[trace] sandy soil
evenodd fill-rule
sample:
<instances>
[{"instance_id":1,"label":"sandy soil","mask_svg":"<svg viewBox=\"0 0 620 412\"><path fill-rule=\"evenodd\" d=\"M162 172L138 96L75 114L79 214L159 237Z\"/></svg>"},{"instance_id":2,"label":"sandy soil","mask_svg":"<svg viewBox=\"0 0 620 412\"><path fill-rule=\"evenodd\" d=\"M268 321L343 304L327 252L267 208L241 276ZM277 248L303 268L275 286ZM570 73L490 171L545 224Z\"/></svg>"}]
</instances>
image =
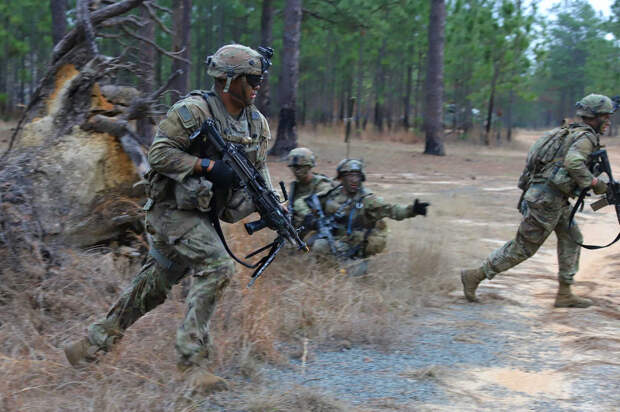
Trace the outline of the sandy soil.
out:
<instances>
[{"instance_id":1,"label":"sandy soil","mask_svg":"<svg viewBox=\"0 0 620 412\"><path fill-rule=\"evenodd\" d=\"M171 299L134 325L117 348L87 370L72 370L63 357L62 344L80 335L87 324L104 310L134 274L127 259L107 252L76 266L66 285L70 309L51 307L58 312L51 331L36 323L43 318L39 306L13 305L29 309L16 314L28 328L12 334L12 321L4 322L5 336L13 339L5 347L26 348L21 352L9 350L0 354L6 378L0 388L0 410L167 410L242 411L285 410L359 411L460 410L620 411L620 253L617 246L599 251L584 251L575 291L593 299L596 305L586 309L553 309L557 270L554 235L531 260L479 287L480 304L466 303L460 289L459 268L472 267L514 235L521 218L515 207L520 194L516 186L528 146L541 132L520 132L511 145L489 148L450 141L447 157L422 156L423 144L354 140L350 155L366 159L366 186L389 201L407 203L419 198L432 202L428 216L389 223L390 235L386 252L369 261L369 277L392 277L425 265L425 250L444 259L439 277L415 284L423 298L412 305L411 318L387 317L396 324L375 327L377 332L397 330L400 336L386 344L354 344L324 347L309 340L305 362L295 358L281 367L257 363L249 378L223 369L232 390L196 400L184 409L176 396L184 384L174 370L174 332L185 311L180 286L173 290ZM317 170L333 177L337 163L345 156L346 148L341 139L302 130L299 144L311 147L318 156ZM614 237L619 227L612 209L593 212L587 209L577 217L587 242L604 243ZM307 398L307 407L272 407L252 406L258 402L292 394L303 397L306 392L317 396ZM259 314L272 303L260 301L260 291L276 273L277 262L254 289L243 292L257 299ZM285 162L271 161L270 168L274 181L292 180ZM620 175L620 140L606 138L612 163ZM251 247L246 237L235 237L243 231L237 224L231 235L233 246ZM345 407L319 407L319 399L337 398ZM43 286L54 289L64 277L59 273ZM79 296L75 284L85 282L89 294ZM220 338L226 312L218 312ZM0 122L0 147L8 129ZM83 265L99 261L101 273ZM248 273L239 273L244 285ZM222 307L234 307L237 300Z\"/></svg>"},{"instance_id":2,"label":"sandy soil","mask_svg":"<svg viewBox=\"0 0 620 412\"><path fill-rule=\"evenodd\" d=\"M574 290L593 299L596 303L589 309L554 309L553 302L557 284L556 275L555 239L553 234L534 257L510 271L482 284L478 293L482 303L466 303L459 288L447 296L438 296L413 319L402 325L405 344L386 353L369 348L356 348L339 352L317 352L313 361L303 366L303 372L273 372L276 379L319 388L360 407L375 410L573 410L607 411L620 409L620 308L620 255L616 246L598 251L583 251L580 270ZM523 165L526 149L541 132L521 132L508 148L486 148L453 144L447 147L448 155L440 158L421 155L421 145L355 141L351 154L367 159L367 187L392 201L407 202L417 197L432 201L429 217L390 223L389 253L404 249L410 237L424 238L449 252L453 259L455 280L459 268L477 265L489 253L514 235L521 218L515 207L520 194L515 184ZM578 217L586 241L599 244L613 239L619 228L611 207L595 213L587 207ZM331 176L338 160L345 155L344 144L305 134L301 143L312 147L319 156L319 170ZM613 168L620 171L620 141L606 138ZM276 178L286 173L283 164L273 164L272 171ZM371 266L371 275L381 274L381 267Z\"/></svg>"}]
</instances>

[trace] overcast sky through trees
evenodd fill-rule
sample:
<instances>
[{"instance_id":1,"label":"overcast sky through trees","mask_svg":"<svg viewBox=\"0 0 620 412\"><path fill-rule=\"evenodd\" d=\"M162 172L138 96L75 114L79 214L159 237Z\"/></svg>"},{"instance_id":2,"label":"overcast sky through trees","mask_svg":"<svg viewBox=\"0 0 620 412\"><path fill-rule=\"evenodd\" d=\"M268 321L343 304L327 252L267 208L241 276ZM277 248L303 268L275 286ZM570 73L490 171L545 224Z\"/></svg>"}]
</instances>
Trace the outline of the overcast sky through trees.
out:
<instances>
[{"instance_id":1,"label":"overcast sky through trees","mask_svg":"<svg viewBox=\"0 0 620 412\"><path fill-rule=\"evenodd\" d=\"M613 0L589 0L589 2L597 12L600 11L606 16L608 16L611 14L611 10L610 10ZM540 12L546 12L554 5L560 2L562 0L533 0L538 2Z\"/></svg>"}]
</instances>

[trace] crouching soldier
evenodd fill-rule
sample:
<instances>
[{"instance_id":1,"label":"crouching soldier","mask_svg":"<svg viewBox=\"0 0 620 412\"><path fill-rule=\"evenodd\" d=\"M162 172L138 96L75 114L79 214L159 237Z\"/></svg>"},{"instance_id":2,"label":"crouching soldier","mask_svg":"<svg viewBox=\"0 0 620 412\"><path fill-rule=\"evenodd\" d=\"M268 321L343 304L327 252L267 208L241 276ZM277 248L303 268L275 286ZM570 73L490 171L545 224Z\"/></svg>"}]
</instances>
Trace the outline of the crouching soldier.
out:
<instances>
[{"instance_id":1,"label":"crouching soldier","mask_svg":"<svg viewBox=\"0 0 620 412\"><path fill-rule=\"evenodd\" d=\"M365 189L362 184L365 179L362 161L354 159L343 159L337 167L337 178L341 184L330 191L321 199L321 205L325 216L331 227L332 240L325 236L319 236L313 243L311 252L323 255L336 254L339 261L364 258L381 252L385 249L387 237L387 226L384 218L400 220L426 214L429 203L421 202L416 199L413 204L405 205L387 203L380 197ZM316 209L313 216L317 215Z\"/></svg>"},{"instance_id":2,"label":"crouching soldier","mask_svg":"<svg viewBox=\"0 0 620 412\"><path fill-rule=\"evenodd\" d=\"M289 202L288 209L292 216L293 224L297 227L302 225L304 217L311 212L310 208L305 200L309 195L316 194L320 196L325 194L335 186L332 180L327 176L311 171L316 165L316 160L312 151L306 148L297 148L290 151L288 155L288 165L296 180L291 183L289 194Z\"/></svg>"}]
</instances>

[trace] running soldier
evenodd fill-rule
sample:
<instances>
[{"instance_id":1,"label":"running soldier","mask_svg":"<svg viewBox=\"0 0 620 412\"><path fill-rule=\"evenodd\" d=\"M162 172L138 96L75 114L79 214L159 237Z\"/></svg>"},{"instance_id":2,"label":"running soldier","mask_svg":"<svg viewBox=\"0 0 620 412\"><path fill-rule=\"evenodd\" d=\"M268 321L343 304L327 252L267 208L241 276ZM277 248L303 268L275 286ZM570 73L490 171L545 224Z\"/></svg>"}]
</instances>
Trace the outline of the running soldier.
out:
<instances>
[{"instance_id":1,"label":"running soldier","mask_svg":"<svg viewBox=\"0 0 620 412\"><path fill-rule=\"evenodd\" d=\"M491 253L478 268L460 271L465 296L468 301L477 301L475 293L479 283L511 268L534 255L550 234L555 231L558 241L557 249L559 268L558 274L559 286L555 301L555 307L572 307L585 308L592 304L591 300L574 295L570 290L579 266L580 247L576 242L583 243L581 232L575 223L570 224L570 204L567 199L576 196L579 190L591 188L598 194L606 193L608 183L601 177L594 176L590 170L590 155L601 147L599 138L609 127L613 106L611 99L603 95L591 94L578 101L576 114L581 118L581 122L570 124L554 130L540 139L530 148L526 167L519 181L519 186L524 192L520 206L523 217L515 238Z\"/></svg>"},{"instance_id":2,"label":"running soldier","mask_svg":"<svg viewBox=\"0 0 620 412\"><path fill-rule=\"evenodd\" d=\"M95 360L97 351L107 352L122 338L123 332L141 317L164 301L172 286L191 273L194 281L187 297L187 312L176 334L177 366L187 377L191 386L198 391L220 390L227 387L226 381L210 373L205 367L211 344L209 322L217 302L234 272L234 263L225 250L213 224L215 218L234 223L253 212L254 206L234 184L235 174L220 158L219 154L202 136L191 142L188 137L208 119L214 120L221 135L227 140L242 145L248 157L271 185L265 157L271 135L267 121L253 104L264 74L271 63L272 49L259 48L260 53L243 45L224 45L206 60L208 74L214 78L214 87L209 91L194 91L174 104L160 123L148 155L151 170L147 174L146 229L149 235L150 251L145 264L105 317L90 325L86 337L64 347L67 358L73 366Z\"/></svg>"}]
</instances>

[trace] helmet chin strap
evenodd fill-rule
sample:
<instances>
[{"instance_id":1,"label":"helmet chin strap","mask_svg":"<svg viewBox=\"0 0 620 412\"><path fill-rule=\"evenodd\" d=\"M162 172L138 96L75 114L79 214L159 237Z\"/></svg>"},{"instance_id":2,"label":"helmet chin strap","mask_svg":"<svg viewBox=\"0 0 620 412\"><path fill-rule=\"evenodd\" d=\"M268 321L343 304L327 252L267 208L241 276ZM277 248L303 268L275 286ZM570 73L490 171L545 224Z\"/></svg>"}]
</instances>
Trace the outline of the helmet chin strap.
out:
<instances>
[{"instance_id":1,"label":"helmet chin strap","mask_svg":"<svg viewBox=\"0 0 620 412\"><path fill-rule=\"evenodd\" d=\"M228 75L227 78L225 86L223 90L223 93L229 93L229 89L232 81L232 76Z\"/></svg>"},{"instance_id":2,"label":"helmet chin strap","mask_svg":"<svg viewBox=\"0 0 620 412\"><path fill-rule=\"evenodd\" d=\"M230 90L230 84L232 81L232 77L227 77L227 81L225 86L223 90L223 93L228 93L230 96L244 107L246 106L246 102L244 98L240 95Z\"/></svg>"}]
</instances>

